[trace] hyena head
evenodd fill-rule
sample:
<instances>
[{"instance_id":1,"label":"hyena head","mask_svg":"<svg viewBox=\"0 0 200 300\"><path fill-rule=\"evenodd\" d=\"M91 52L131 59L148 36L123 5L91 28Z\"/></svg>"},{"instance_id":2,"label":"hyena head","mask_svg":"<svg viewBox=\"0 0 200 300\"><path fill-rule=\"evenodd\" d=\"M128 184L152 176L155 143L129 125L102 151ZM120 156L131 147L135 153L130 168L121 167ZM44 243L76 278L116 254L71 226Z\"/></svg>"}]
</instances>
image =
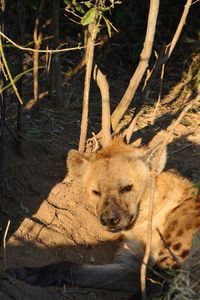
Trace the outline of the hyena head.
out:
<instances>
[{"instance_id":1,"label":"hyena head","mask_svg":"<svg viewBox=\"0 0 200 300\"><path fill-rule=\"evenodd\" d=\"M69 176L75 179L82 179L85 190L89 199L95 207L97 216L103 226L109 231L115 232L129 229L135 222L139 214L140 207L142 204L142 200L149 187L151 173L151 169L157 153L159 150L159 146L152 149L137 148L126 144L119 138L117 138L112 141L110 145L97 153L92 157L87 157L86 155L75 150L71 150L68 155L67 161ZM161 173L165 165L166 159L166 152L165 150L160 158L157 174Z\"/></svg>"}]
</instances>

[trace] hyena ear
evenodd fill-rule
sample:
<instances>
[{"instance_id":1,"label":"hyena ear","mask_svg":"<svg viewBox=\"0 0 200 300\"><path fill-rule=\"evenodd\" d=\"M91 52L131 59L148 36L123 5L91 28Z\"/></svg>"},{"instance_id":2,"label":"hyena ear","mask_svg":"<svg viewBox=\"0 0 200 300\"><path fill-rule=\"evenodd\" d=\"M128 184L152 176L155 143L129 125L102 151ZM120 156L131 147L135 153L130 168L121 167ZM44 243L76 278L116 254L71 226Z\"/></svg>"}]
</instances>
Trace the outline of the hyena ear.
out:
<instances>
[{"instance_id":1,"label":"hyena ear","mask_svg":"<svg viewBox=\"0 0 200 300\"><path fill-rule=\"evenodd\" d=\"M69 177L71 177L75 179L80 178L82 177L86 170L89 164L89 158L85 156L85 154L80 152L76 150L70 150L68 154L67 161L67 165Z\"/></svg>"},{"instance_id":2,"label":"hyena ear","mask_svg":"<svg viewBox=\"0 0 200 300\"><path fill-rule=\"evenodd\" d=\"M161 143L160 143L158 144L152 148L149 148L146 152L143 157L143 160L147 163L150 168L151 171L158 158L159 153L161 148ZM166 146L162 153L159 159L157 167L157 173L155 174L159 175L164 169L167 159L167 149Z\"/></svg>"}]
</instances>

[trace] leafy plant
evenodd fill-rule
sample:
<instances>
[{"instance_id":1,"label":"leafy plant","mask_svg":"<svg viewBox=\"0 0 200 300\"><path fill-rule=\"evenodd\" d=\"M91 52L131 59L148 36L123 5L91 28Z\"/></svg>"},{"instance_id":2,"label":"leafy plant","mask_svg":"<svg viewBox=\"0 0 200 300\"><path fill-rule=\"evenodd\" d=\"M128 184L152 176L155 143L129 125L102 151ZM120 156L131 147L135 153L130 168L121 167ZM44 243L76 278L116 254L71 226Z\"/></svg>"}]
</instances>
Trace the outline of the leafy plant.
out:
<instances>
[{"instance_id":1,"label":"leafy plant","mask_svg":"<svg viewBox=\"0 0 200 300\"><path fill-rule=\"evenodd\" d=\"M104 0L100 1L99 2L97 6L97 0L94 4L94 1L90 0L84 1L79 2L75 0L63 0L66 5L66 11L73 15L74 17L79 20L79 22L82 26L86 26L92 23L97 15L98 15L98 24L100 24L102 18L107 28L108 34L110 38L111 36L111 32L112 32L111 28L115 29L115 28L105 14L105 12L109 11L110 13L112 8L114 8L116 4L120 4L121 2L122 1L114 0L109 0L107 5ZM77 20L73 21L77 22Z\"/></svg>"}]
</instances>

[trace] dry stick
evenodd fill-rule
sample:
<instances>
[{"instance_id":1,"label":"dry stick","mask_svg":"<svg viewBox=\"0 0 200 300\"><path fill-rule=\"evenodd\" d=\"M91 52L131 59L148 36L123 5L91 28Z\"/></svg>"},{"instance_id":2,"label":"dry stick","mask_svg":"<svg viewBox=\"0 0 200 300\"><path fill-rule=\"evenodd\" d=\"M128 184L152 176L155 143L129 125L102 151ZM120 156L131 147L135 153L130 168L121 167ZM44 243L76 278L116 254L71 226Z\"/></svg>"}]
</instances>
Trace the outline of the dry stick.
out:
<instances>
[{"instance_id":1,"label":"dry stick","mask_svg":"<svg viewBox=\"0 0 200 300\"><path fill-rule=\"evenodd\" d=\"M84 86L83 102L82 117L81 124L81 128L79 144L79 151L84 152L85 145L86 141L87 132L88 114L89 95L90 91L90 84L92 68L94 53L94 47L97 34L98 30L98 25L97 23L98 15L96 12L96 17L95 17L93 22L89 24L88 29L88 37L85 58L86 56L86 70Z\"/></svg>"},{"instance_id":2,"label":"dry stick","mask_svg":"<svg viewBox=\"0 0 200 300\"><path fill-rule=\"evenodd\" d=\"M7 261L6 250L6 239L7 235L10 225L10 220L8 220L8 221L5 232L3 238L3 242L4 256L4 267L6 270L7 265Z\"/></svg>"},{"instance_id":3,"label":"dry stick","mask_svg":"<svg viewBox=\"0 0 200 300\"><path fill-rule=\"evenodd\" d=\"M197 0L193 2L192 5L198 3L200 0Z\"/></svg>"},{"instance_id":4,"label":"dry stick","mask_svg":"<svg viewBox=\"0 0 200 300\"><path fill-rule=\"evenodd\" d=\"M64 103L63 102L62 83L61 68L61 58L59 53L56 53L51 59L51 64L49 76L49 93L51 98L55 101L55 105L58 107L63 107ZM52 46L54 49L58 47L59 47L59 26L60 6L60 0L54 0L53 3L53 13L52 17L53 23L53 35Z\"/></svg>"},{"instance_id":5,"label":"dry stick","mask_svg":"<svg viewBox=\"0 0 200 300\"><path fill-rule=\"evenodd\" d=\"M167 56L166 60L167 59L171 56L171 52L172 53L179 38L182 31L184 24L185 26L187 16L189 12L191 4L192 4L192 0L187 0L186 4L185 5L184 10L179 23L177 29L171 42L170 45L167 55Z\"/></svg>"},{"instance_id":6,"label":"dry stick","mask_svg":"<svg viewBox=\"0 0 200 300\"><path fill-rule=\"evenodd\" d=\"M129 85L115 111L113 112L111 120L112 120L112 127L114 131L122 117L128 108L137 89L141 81L145 71L147 69L149 60L151 55L153 42L156 28L157 18L159 7L159 0L151 0L150 2L150 6L148 20L146 35L144 44L143 49L140 56L140 61L137 68L132 77L130 81Z\"/></svg>"},{"instance_id":7,"label":"dry stick","mask_svg":"<svg viewBox=\"0 0 200 300\"><path fill-rule=\"evenodd\" d=\"M146 97L147 94L151 84L155 77L155 76L160 69L167 61L171 55L179 38L186 21L187 15L188 15L192 0L187 0L187 2L184 8L184 10L179 23L177 27L176 31L171 42L167 45L165 49L164 54L159 55L147 81L145 81L145 84L143 88L141 99L141 104L139 109L131 123L128 129L127 130L128 137L130 141L130 139L134 130L138 118L138 114L142 105L145 101Z\"/></svg>"},{"instance_id":8,"label":"dry stick","mask_svg":"<svg viewBox=\"0 0 200 300\"><path fill-rule=\"evenodd\" d=\"M39 55L38 51L40 47L42 38L42 31L41 33L40 31L38 35L39 19L40 18L37 18L35 23L34 34L33 34L35 45L35 50L38 50L35 52L33 52L33 76L34 94L34 98L37 103L38 100L38 63Z\"/></svg>"},{"instance_id":9,"label":"dry stick","mask_svg":"<svg viewBox=\"0 0 200 300\"><path fill-rule=\"evenodd\" d=\"M98 68L96 64L95 66L94 71L94 80L96 81L101 93L102 103L102 146L104 147L109 144L109 143L111 139L111 133L110 128L111 124L110 117L110 105L109 86L106 77Z\"/></svg>"},{"instance_id":10,"label":"dry stick","mask_svg":"<svg viewBox=\"0 0 200 300\"><path fill-rule=\"evenodd\" d=\"M26 51L42 53L47 53L51 54L55 53L59 53L71 51L84 49L88 46L81 46L73 47L69 48L57 49L36 50L32 48L26 47L24 47L16 43L6 35L2 32L0 30L0 36L1 36L11 43L12 45L21 50ZM100 45L103 43L99 42L97 43L95 43L94 46Z\"/></svg>"},{"instance_id":11,"label":"dry stick","mask_svg":"<svg viewBox=\"0 0 200 300\"><path fill-rule=\"evenodd\" d=\"M174 123L169 130L168 134L160 148L160 150L157 157L152 170L152 179L151 183L150 200L149 206L148 227L148 234L146 247L142 265L141 268L141 285L142 297L143 299L147 299L146 290L146 273L147 265L150 255L151 250L152 228L152 220L154 204L154 198L156 179L156 173L161 156L165 148L169 142L177 126L181 121L182 119L186 114L195 104L199 104L200 102L200 93L198 93L194 100L191 101L182 111L177 119Z\"/></svg>"},{"instance_id":12,"label":"dry stick","mask_svg":"<svg viewBox=\"0 0 200 300\"><path fill-rule=\"evenodd\" d=\"M32 107L38 102L34 99L33 99L29 100L29 101L24 107L25 110L29 110L33 108ZM39 94L38 95L38 100L40 100L47 96L48 96L49 92L48 91L44 91L46 92L43 92Z\"/></svg>"},{"instance_id":13,"label":"dry stick","mask_svg":"<svg viewBox=\"0 0 200 300\"><path fill-rule=\"evenodd\" d=\"M38 93L39 95L38 88L38 67L39 53L38 51L40 48L42 40L42 33L41 29L39 33L38 34L39 28L39 24L41 17L43 9L45 2L44 0L41 0L40 3L38 11L38 15L35 22L34 34L33 35L35 46L35 50L38 50L35 52L33 52L33 77L34 95L34 99L36 103L38 100Z\"/></svg>"},{"instance_id":14,"label":"dry stick","mask_svg":"<svg viewBox=\"0 0 200 300\"><path fill-rule=\"evenodd\" d=\"M174 260L175 262L176 260L177 265L180 266L181 264L181 263L178 257L174 254L165 240L163 236L158 228L156 228L157 231L166 249L167 249L171 256Z\"/></svg>"},{"instance_id":15,"label":"dry stick","mask_svg":"<svg viewBox=\"0 0 200 300\"><path fill-rule=\"evenodd\" d=\"M85 57L83 57L80 63L77 63L79 64L75 66L74 69L70 70L65 73L65 77L68 79L70 79L74 77L80 70L81 72L81 70L85 65Z\"/></svg>"},{"instance_id":16,"label":"dry stick","mask_svg":"<svg viewBox=\"0 0 200 300\"><path fill-rule=\"evenodd\" d=\"M160 85L158 99L154 110L152 116L151 122L152 126L155 120L156 116L161 100L162 91L163 87L163 83L165 68L165 64L163 64L162 67L160 81Z\"/></svg>"},{"instance_id":17,"label":"dry stick","mask_svg":"<svg viewBox=\"0 0 200 300\"><path fill-rule=\"evenodd\" d=\"M148 80L146 84L143 89L141 100L142 103L144 103L147 93L151 84L155 77L155 76L162 66L164 63L165 65L167 61L171 55L179 38L186 21L187 16L189 12L190 7L192 2L192 0L187 0L181 18L174 35L171 42L167 45L163 55L159 55L158 59L155 64L151 73L151 75Z\"/></svg>"},{"instance_id":18,"label":"dry stick","mask_svg":"<svg viewBox=\"0 0 200 300\"><path fill-rule=\"evenodd\" d=\"M139 115L138 113L133 119L130 124L128 128L124 131L123 136L127 138L126 139L127 143L129 143L133 132L134 132L134 129L136 125Z\"/></svg>"},{"instance_id":19,"label":"dry stick","mask_svg":"<svg viewBox=\"0 0 200 300\"><path fill-rule=\"evenodd\" d=\"M23 105L23 102L19 94L16 86L13 79L8 66L4 53L2 43L0 40L0 53L2 57L2 60L4 65L9 79L11 84L12 84L14 91L20 103Z\"/></svg>"}]
</instances>

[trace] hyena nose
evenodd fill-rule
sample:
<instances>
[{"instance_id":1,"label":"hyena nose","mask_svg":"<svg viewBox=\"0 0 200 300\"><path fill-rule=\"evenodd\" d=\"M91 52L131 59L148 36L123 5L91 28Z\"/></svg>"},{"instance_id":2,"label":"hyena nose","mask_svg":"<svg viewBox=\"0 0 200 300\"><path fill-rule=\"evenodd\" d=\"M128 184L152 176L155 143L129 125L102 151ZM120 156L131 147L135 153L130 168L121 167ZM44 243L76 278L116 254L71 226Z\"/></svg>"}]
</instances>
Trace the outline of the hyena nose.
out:
<instances>
[{"instance_id":1,"label":"hyena nose","mask_svg":"<svg viewBox=\"0 0 200 300\"><path fill-rule=\"evenodd\" d=\"M113 225L117 225L120 221L120 217L119 213L115 212L112 212L108 214L107 212L103 213L102 213L100 217L100 222L101 220L102 225L106 226Z\"/></svg>"}]
</instances>

